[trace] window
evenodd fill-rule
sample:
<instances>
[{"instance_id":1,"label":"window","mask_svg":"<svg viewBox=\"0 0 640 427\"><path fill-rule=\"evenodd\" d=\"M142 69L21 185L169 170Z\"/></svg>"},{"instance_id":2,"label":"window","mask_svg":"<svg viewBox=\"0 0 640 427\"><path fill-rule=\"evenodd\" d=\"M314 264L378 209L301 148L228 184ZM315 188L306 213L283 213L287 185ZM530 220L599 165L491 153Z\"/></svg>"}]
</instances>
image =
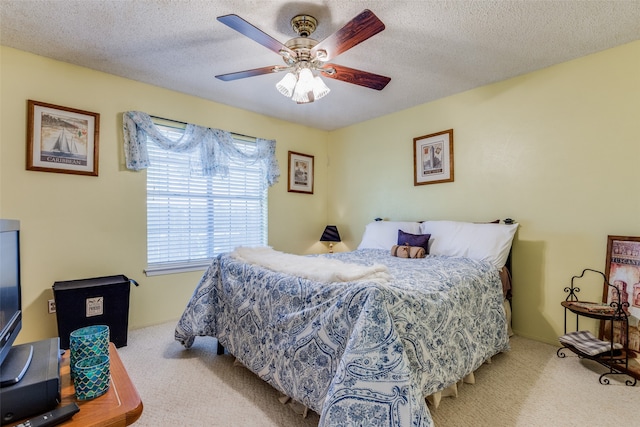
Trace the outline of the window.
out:
<instances>
[{"instance_id":1,"label":"window","mask_svg":"<svg viewBox=\"0 0 640 427\"><path fill-rule=\"evenodd\" d=\"M231 159L228 176L201 176L199 162L199 150L181 153L165 151L148 138L147 148L150 162L147 173L147 275L151 275L205 269L213 257L241 245L251 246L267 244L267 188L262 162L247 164L242 161ZM182 129L156 124L163 134L175 141L181 137ZM246 153L256 149L256 143L238 139L233 138L239 149Z\"/></svg>"}]
</instances>

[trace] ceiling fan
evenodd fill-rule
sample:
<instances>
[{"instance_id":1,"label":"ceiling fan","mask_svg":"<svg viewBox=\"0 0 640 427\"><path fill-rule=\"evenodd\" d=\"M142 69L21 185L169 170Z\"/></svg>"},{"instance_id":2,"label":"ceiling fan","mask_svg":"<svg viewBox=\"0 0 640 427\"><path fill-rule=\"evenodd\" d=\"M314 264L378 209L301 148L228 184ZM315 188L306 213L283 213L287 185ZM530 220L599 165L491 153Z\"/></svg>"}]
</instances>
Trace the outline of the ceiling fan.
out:
<instances>
[{"instance_id":1,"label":"ceiling fan","mask_svg":"<svg viewBox=\"0 0 640 427\"><path fill-rule=\"evenodd\" d=\"M240 17L234 14L217 17L219 21L278 54L283 58L285 66L276 65L214 76L222 81L229 81L271 73L286 71L286 76L275 86L282 94L301 104L312 102L326 95L330 90L320 79L319 75L381 91L392 79L384 76L327 62L342 53L385 29L385 26L373 12L366 9L336 32L319 42L309 37L317 28L317 20L312 16L305 14L295 16L290 23L298 36L283 44Z\"/></svg>"}]
</instances>

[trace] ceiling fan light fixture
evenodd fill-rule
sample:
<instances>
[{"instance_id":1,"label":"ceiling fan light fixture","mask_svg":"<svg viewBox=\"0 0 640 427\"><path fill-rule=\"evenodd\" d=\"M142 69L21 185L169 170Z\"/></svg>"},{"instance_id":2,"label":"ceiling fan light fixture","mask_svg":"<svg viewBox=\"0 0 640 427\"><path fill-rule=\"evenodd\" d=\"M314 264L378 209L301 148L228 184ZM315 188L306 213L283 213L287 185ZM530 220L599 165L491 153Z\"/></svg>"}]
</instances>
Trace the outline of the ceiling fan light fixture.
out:
<instances>
[{"instance_id":1,"label":"ceiling fan light fixture","mask_svg":"<svg viewBox=\"0 0 640 427\"><path fill-rule=\"evenodd\" d=\"M326 64L330 60L384 30L385 26L372 11L365 9L341 28L320 42L310 37L316 29L318 22L314 17L306 14L297 15L290 22L298 36L283 44L237 15L231 14L217 17L218 21L280 55L286 66L270 66L214 76L220 80L229 81L283 71L289 73L275 86L281 93L299 103L313 102L329 93L329 89L320 77L326 77L378 90L382 90L389 82L391 78L335 64Z\"/></svg>"},{"instance_id":2,"label":"ceiling fan light fixture","mask_svg":"<svg viewBox=\"0 0 640 427\"><path fill-rule=\"evenodd\" d=\"M297 82L297 78L295 74L289 71L276 85L277 90L282 94L287 97L291 97L293 95L295 86Z\"/></svg>"},{"instance_id":3,"label":"ceiling fan light fixture","mask_svg":"<svg viewBox=\"0 0 640 427\"><path fill-rule=\"evenodd\" d=\"M327 95L331 91L321 78L313 73L311 69L307 67L303 67L294 72L288 72L276 85L277 90L283 95L291 99L298 104L303 104L313 102Z\"/></svg>"}]
</instances>

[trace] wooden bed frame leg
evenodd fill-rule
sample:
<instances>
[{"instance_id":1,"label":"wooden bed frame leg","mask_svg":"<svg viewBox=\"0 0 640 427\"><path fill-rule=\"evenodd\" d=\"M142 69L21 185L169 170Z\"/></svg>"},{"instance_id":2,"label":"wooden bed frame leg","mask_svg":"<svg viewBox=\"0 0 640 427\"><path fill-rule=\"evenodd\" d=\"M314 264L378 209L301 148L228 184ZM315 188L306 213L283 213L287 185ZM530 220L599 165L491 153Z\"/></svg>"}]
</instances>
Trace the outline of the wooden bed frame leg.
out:
<instances>
[{"instance_id":1,"label":"wooden bed frame leg","mask_svg":"<svg viewBox=\"0 0 640 427\"><path fill-rule=\"evenodd\" d=\"M217 346L217 355L223 355L225 352L224 346L222 346L218 341Z\"/></svg>"}]
</instances>

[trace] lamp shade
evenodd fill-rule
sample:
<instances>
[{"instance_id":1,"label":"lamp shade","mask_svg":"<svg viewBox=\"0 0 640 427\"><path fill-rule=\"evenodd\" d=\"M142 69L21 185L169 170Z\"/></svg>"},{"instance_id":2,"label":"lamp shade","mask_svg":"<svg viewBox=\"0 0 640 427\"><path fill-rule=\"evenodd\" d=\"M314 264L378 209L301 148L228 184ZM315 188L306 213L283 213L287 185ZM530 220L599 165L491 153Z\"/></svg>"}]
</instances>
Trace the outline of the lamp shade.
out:
<instances>
[{"instance_id":1,"label":"lamp shade","mask_svg":"<svg viewBox=\"0 0 640 427\"><path fill-rule=\"evenodd\" d=\"M320 239L320 241L334 242L340 242L341 240L337 227L338 226L332 225L327 225Z\"/></svg>"}]
</instances>

